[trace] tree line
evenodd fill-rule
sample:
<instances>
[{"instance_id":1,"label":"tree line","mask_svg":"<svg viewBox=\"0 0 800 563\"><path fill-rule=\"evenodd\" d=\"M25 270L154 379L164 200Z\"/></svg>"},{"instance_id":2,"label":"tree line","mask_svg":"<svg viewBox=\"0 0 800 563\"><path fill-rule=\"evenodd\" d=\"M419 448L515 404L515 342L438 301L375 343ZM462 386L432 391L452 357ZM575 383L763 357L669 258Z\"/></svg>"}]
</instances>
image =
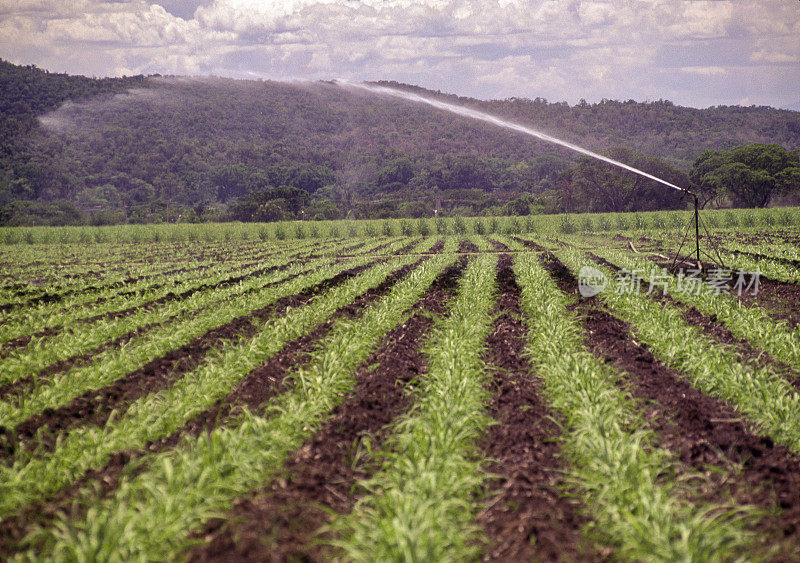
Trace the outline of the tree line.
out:
<instances>
[{"instance_id":1,"label":"tree line","mask_svg":"<svg viewBox=\"0 0 800 563\"><path fill-rule=\"evenodd\" d=\"M520 135L420 105L349 91L327 82L304 86L276 82L148 76L102 79L71 76L0 62L0 224L98 224L190 221L267 221L289 219L377 218L552 213L563 211L631 211L682 207L687 202L655 183ZM531 125L615 158L682 186L697 185L712 206L761 206L795 197L797 151L787 150L800 144L800 113L761 107L682 108L665 101L646 103L609 101L571 106L538 98L483 101L421 91Z\"/></svg>"}]
</instances>

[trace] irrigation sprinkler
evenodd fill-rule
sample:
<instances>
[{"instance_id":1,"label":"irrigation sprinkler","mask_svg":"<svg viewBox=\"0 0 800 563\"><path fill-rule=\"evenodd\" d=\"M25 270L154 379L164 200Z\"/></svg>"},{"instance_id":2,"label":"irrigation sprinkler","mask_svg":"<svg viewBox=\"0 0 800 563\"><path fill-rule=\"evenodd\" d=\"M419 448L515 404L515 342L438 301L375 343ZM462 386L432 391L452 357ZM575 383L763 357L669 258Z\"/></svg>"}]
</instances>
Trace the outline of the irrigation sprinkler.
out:
<instances>
[{"instance_id":1,"label":"irrigation sprinkler","mask_svg":"<svg viewBox=\"0 0 800 563\"><path fill-rule=\"evenodd\" d=\"M703 264L701 259L700 238L700 226L702 225L709 242L713 247L719 264L724 267L724 263L715 244L713 242L706 226L701 220L700 213L701 206L699 202L699 196L694 192L685 188L678 188L683 192L693 198L693 219L695 235L695 247L694 251L696 267L700 270L703 270ZM680 254L686 241L689 228L684 231L684 235L670 267L670 270L674 270L677 263L687 263L691 253L680 259ZM714 257L706 253L708 257L714 260ZM689 226L692 226L690 221Z\"/></svg>"},{"instance_id":2,"label":"irrigation sprinkler","mask_svg":"<svg viewBox=\"0 0 800 563\"><path fill-rule=\"evenodd\" d=\"M700 205L698 195L689 189L680 187L654 175L572 143L563 140L526 126L477 110L422 96L418 94L381 85L366 83L352 83L336 79L334 83L340 86L360 89L379 95L387 95L426 105L455 114L489 123L493 125L525 134L549 143L555 144L657 182L665 186L692 196L694 203L694 222L696 243L695 250L695 256L698 268L702 270L700 243ZM686 239L687 230L670 268L674 268ZM717 257L722 265L722 260L715 246ZM703 226L710 240L707 228Z\"/></svg>"}]
</instances>

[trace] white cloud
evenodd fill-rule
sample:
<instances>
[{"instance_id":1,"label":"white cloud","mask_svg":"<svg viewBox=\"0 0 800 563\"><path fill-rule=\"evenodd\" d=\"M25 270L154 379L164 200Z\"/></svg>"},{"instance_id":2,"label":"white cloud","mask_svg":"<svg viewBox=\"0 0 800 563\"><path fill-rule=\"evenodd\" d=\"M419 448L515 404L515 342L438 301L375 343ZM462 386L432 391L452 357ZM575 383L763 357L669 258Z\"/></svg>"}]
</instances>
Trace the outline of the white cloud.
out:
<instances>
[{"instance_id":1,"label":"white cloud","mask_svg":"<svg viewBox=\"0 0 800 563\"><path fill-rule=\"evenodd\" d=\"M0 0L0 57L53 70L98 75L120 73L205 73L307 78L396 79L479 97L544 96L550 99L651 98L673 96L679 104L733 103L748 96L760 103L782 103L793 95L800 57L800 12L795 3L779 0L387 0L141 0L116 1L64 0ZM714 78L705 82L685 81L678 76ZM754 72L761 89L750 90ZM749 64L753 69L745 73L738 70Z\"/></svg>"},{"instance_id":2,"label":"white cloud","mask_svg":"<svg viewBox=\"0 0 800 563\"><path fill-rule=\"evenodd\" d=\"M800 58L797 54L793 54L782 52L762 50L751 53L750 60L755 62L772 63L796 63L800 62Z\"/></svg>"},{"instance_id":3,"label":"white cloud","mask_svg":"<svg viewBox=\"0 0 800 563\"><path fill-rule=\"evenodd\" d=\"M713 75L723 75L727 72L724 68L716 66L687 66L680 69L681 70L688 73L693 74L708 76Z\"/></svg>"}]
</instances>

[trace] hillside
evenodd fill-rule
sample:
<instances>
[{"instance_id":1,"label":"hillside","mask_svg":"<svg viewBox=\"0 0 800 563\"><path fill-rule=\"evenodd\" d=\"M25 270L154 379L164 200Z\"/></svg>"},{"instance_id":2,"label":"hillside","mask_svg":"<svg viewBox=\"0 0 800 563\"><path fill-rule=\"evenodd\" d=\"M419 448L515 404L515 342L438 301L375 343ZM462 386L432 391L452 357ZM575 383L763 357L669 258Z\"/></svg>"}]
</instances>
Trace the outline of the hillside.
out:
<instances>
[{"instance_id":1,"label":"hillside","mask_svg":"<svg viewBox=\"0 0 800 563\"><path fill-rule=\"evenodd\" d=\"M421 216L432 214L437 198L445 213L494 213L501 205L527 195L526 205L551 206L558 176L571 166L575 155L530 138L420 105L345 88L332 83L291 83L150 76L102 80L56 74L0 61L0 117L2 121L0 195L0 222L72 222L88 216L95 222L141 222L154 220L253 219L256 208L262 220L277 218ZM474 100L392 83L385 83L506 117L601 152L623 146L660 159L685 173L704 148L725 149L748 143L777 143L789 148L800 146L800 113L763 107L685 108L663 101L648 103L608 101L572 106L540 99Z\"/></svg>"}]
</instances>

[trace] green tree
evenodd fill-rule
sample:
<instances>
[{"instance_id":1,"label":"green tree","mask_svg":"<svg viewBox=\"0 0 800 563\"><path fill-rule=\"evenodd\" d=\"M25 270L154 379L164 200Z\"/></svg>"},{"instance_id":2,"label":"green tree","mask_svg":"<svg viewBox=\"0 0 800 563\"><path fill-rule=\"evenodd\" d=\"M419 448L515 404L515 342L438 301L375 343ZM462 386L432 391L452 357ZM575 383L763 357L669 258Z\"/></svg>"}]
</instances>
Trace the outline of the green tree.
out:
<instances>
[{"instance_id":1,"label":"green tree","mask_svg":"<svg viewBox=\"0 0 800 563\"><path fill-rule=\"evenodd\" d=\"M341 212L335 204L329 200L315 200L304 209L306 218L314 220L332 220L341 218Z\"/></svg>"},{"instance_id":2,"label":"green tree","mask_svg":"<svg viewBox=\"0 0 800 563\"><path fill-rule=\"evenodd\" d=\"M689 176L696 189L708 199L721 194L726 194L734 205L744 207L766 207L775 195L797 191L800 187L800 158L797 151L790 151L776 144L753 144L734 148L728 151L706 151L695 161Z\"/></svg>"},{"instance_id":3,"label":"green tree","mask_svg":"<svg viewBox=\"0 0 800 563\"><path fill-rule=\"evenodd\" d=\"M564 173L561 178L565 198L571 201L572 211L609 212L644 211L664 209L675 209L683 206L684 194L660 183L635 173L590 157L581 157L573 168ZM664 161L656 157L642 154L627 148L617 147L606 152L609 157L681 187L688 186L689 180L686 174Z\"/></svg>"},{"instance_id":4,"label":"green tree","mask_svg":"<svg viewBox=\"0 0 800 563\"><path fill-rule=\"evenodd\" d=\"M402 157L397 159L389 165L385 167L378 172L378 178L377 182L379 186L384 186L397 183L403 185L407 183L413 178L414 174L413 164L410 159L406 157Z\"/></svg>"},{"instance_id":5,"label":"green tree","mask_svg":"<svg viewBox=\"0 0 800 563\"><path fill-rule=\"evenodd\" d=\"M251 216L251 220L257 222L268 222L281 221L286 218L286 214L283 208L274 201L267 201L257 206Z\"/></svg>"}]
</instances>

